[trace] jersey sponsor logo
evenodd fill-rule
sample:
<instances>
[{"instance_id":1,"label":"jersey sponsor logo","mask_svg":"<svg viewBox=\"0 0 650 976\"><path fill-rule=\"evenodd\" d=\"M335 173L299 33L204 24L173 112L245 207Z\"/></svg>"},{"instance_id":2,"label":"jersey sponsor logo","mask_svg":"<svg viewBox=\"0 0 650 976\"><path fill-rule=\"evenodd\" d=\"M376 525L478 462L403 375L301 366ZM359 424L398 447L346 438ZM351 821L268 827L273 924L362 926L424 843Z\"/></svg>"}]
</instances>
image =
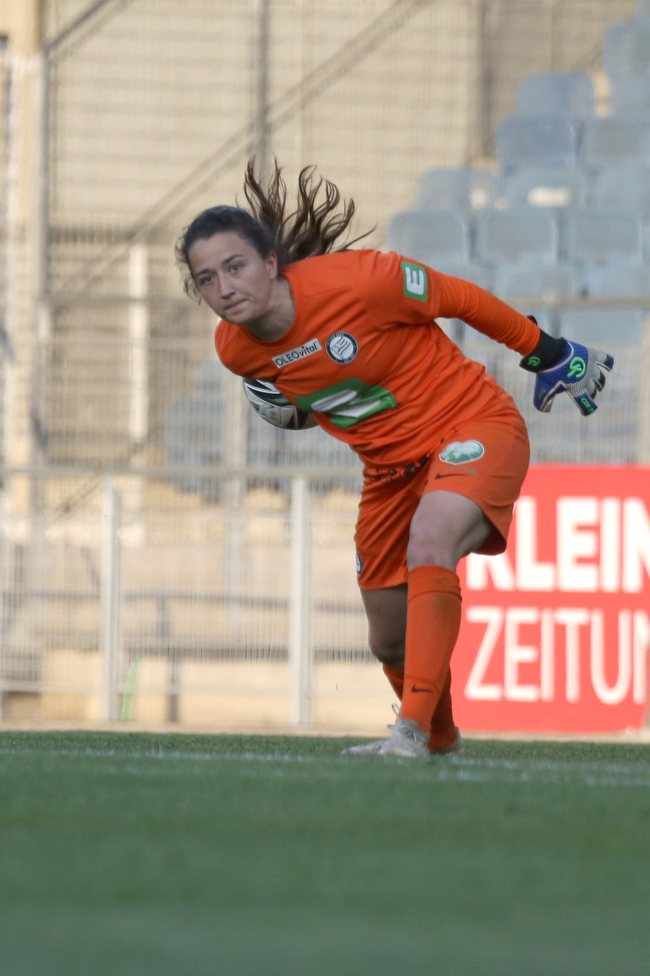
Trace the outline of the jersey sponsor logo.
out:
<instances>
[{"instance_id":1,"label":"jersey sponsor logo","mask_svg":"<svg viewBox=\"0 0 650 976\"><path fill-rule=\"evenodd\" d=\"M351 377L346 380L310 394L295 397L296 405L301 409L316 413L325 413L332 424L342 429L346 429L383 411L396 407L397 403L392 393L383 387L367 384L355 377Z\"/></svg>"},{"instance_id":2,"label":"jersey sponsor logo","mask_svg":"<svg viewBox=\"0 0 650 976\"><path fill-rule=\"evenodd\" d=\"M484 455L485 451L484 447L478 440L469 440L465 442L453 442L447 445L439 455L439 459L444 462L454 465L464 464L468 462L480 459Z\"/></svg>"},{"instance_id":3,"label":"jersey sponsor logo","mask_svg":"<svg viewBox=\"0 0 650 976\"><path fill-rule=\"evenodd\" d=\"M320 351L322 347L318 339L313 339L293 349L272 358L276 367L281 368L308 356Z\"/></svg>"},{"instance_id":4,"label":"jersey sponsor logo","mask_svg":"<svg viewBox=\"0 0 650 976\"><path fill-rule=\"evenodd\" d=\"M403 270L404 278L404 295L420 301L427 301L428 281L425 270L420 266L411 262L406 261L402 261L401 266Z\"/></svg>"},{"instance_id":5,"label":"jersey sponsor logo","mask_svg":"<svg viewBox=\"0 0 650 976\"><path fill-rule=\"evenodd\" d=\"M326 341L326 350L331 359L339 364L346 364L354 360L358 354L359 348L357 341L353 336L345 332L336 332L328 337Z\"/></svg>"}]
</instances>

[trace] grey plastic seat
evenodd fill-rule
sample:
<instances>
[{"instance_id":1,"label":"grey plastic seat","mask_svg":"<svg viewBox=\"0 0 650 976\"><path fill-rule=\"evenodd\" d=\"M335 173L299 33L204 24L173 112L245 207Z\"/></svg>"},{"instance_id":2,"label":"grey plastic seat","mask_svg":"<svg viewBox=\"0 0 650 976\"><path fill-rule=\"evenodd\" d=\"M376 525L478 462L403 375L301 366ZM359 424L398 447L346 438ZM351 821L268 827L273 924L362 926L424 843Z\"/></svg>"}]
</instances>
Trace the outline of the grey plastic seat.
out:
<instances>
[{"instance_id":1,"label":"grey plastic seat","mask_svg":"<svg viewBox=\"0 0 650 976\"><path fill-rule=\"evenodd\" d=\"M516 114L529 116L544 115L566 116L573 119L585 119L593 116L595 103L593 86L590 76L585 72L563 73L532 74L523 79L518 88L516 110Z\"/></svg>"},{"instance_id":2,"label":"grey plastic seat","mask_svg":"<svg viewBox=\"0 0 650 976\"><path fill-rule=\"evenodd\" d=\"M520 166L536 165L573 167L576 165L580 135L580 124L564 116L533 116L513 115L505 118L499 123L496 133L496 152L504 172L509 172Z\"/></svg>"},{"instance_id":3,"label":"grey plastic seat","mask_svg":"<svg viewBox=\"0 0 650 976\"><path fill-rule=\"evenodd\" d=\"M650 119L642 116L627 116L619 117L612 116L605 118L596 118L586 122L582 147L582 157L585 165L597 169L629 161L633 159L650 161Z\"/></svg>"},{"instance_id":4,"label":"grey plastic seat","mask_svg":"<svg viewBox=\"0 0 650 976\"><path fill-rule=\"evenodd\" d=\"M583 282L583 290L588 296L603 297L630 297L650 295L650 268L646 266L631 266L616 264L586 264L582 270Z\"/></svg>"},{"instance_id":5,"label":"grey plastic seat","mask_svg":"<svg viewBox=\"0 0 650 976\"><path fill-rule=\"evenodd\" d=\"M265 422L251 410L249 416L247 447L247 468L295 465L310 465L320 467L360 467L360 462L347 444L329 436L319 428L296 431L279 429Z\"/></svg>"},{"instance_id":6,"label":"grey plastic seat","mask_svg":"<svg viewBox=\"0 0 650 976\"><path fill-rule=\"evenodd\" d=\"M479 260L489 264L498 265L503 262L540 262L552 263L557 260L558 250L558 234L556 221L553 212L537 208L516 208L509 210L499 210L487 211L476 216L476 249Z\"/></svg>"},{"instance_id":7,"label":"grey plastic seat","mask_svg":"<svg viewBox=\"0 0 650 976\"><path fill-rule=\"evenodd\" d=\"M517 170L502 179L497 192L497 205L522 206L561 208L584 204L586 192L586 179L582 172L561 167L548 167L532 166Z\"/></svg>"},{"instance_id":8,"label":"grey plastic seat","mask_svg":"<svg viewBox=\"0 0 650 976\"><path fill-rule=\"evenodd\" d=\"M388 248L400 254L435 267L437 262L443 259L449 262L469 263L469 230L466 218L462 212L454 210L449 211L406 211L395 214L390 222L388 232Z\"/></svg>"},{"instance_id":9,"label":"grey plastic seat","mask_svg":"<svg viewBox=\"0 0 650 976\"><path fill-rule=\"evenodd\" d=\"M639 20L646 19L650 19L650 0L637 0L635 12L635 17Z\"/></svg>"},{"instance_id":10,"label":"grey plastic seat","mask_svg":"<svg viewBox=\"0 0 650 976\"><path fill-rule=\"evenodd\" d=\"M643 216L650 216L650 162L636 161L632 160L602 170L594 179L592 190L592 202L596 207L625 209Z\"/></svg>"},{"instance_id":11,"label":"grey plastic seat","mask_svg":"<svg viewBox=\"0 0 650 976\"><path fill-rule=\"evenodd\" d=\"M575 340L583 344L602 349L607 352L618 344L640 344L645 314L644 309L618 309L574 308L563 310L561 317L561 334L566 338Z\"/></svg>"},{"instance_id":12,"label":"grey plastic seat","mask_svg":"<svg viewBox=\"0 0 650 976\"><path fill-rule=\"evenodd\" d=\"M611 74L621 73L633 76L650 76L650 24L646 19L636 20L613 24L603 35L602 50L603 63L606 71Z\"/></svg>"},{"instance_id":13,"label":"grey plastic seat","mask_svg":"<svg viewBox=\"0 0 650 976\"><path fill-rule=\"evenodd\" d=\"M647 115L650 111L650 77L645 76L639 77L626 75L621 73L616 73L610 76L610 108L613 116L640 115Z\"/></svg>"},{"instance_id":14,"label":"grey plastic seat","mask_svg":"<svg viewBox=\"0 0 650 976\"><path fill-rule=\"evenodd\" d=\"M216 398L191 396L172 403L167 409L164 426L164 439L166 463L171 466L198 467L221 464L222 458L222 442L223 414L221 401ZM215 479L195 477L169 479L182 490L199 494L208 499L219 499L221 492L221 483Z\"/></svg>"},{"instance_id":15,"label":"grey plastic seat","mask_svg":"<svg viewBox=\"0 0 650 976\"><path fill-rule=\"evenodd\" d=\"M224 368L215 355L215 357L205 361L200 365L195 376L194 385L194 393L199 397L219 397L222 392Z\"/></svg>"},{"instance_id":16,"label":"grey plastic seat","mask_svg":"<svg viewBox=\"0 0 650 976\"><path fill-rule=\"evenodd\" d=\"M566 260L577 263L615 262L633 264L641 264L643 251L642 225L640 219L632 213L611 209L597 209L579 209L567 213L564 231Z\"/></svg>"},{"instance_id":17,"label":"grey plastic seat","mask_svg":"<svg viewBox=\"0 0 650 976\"><path fill-rule=\"evenodd\" d=\"M483 209L492 203L497 178L490 170L478 168L460 167L459 168L433 169L424 173L419 182L416 195L416 208L425 209L444 210L448 209L475 210Z\"/></svg>"},{"instance_id":18,"label":"grey plastic seat","mask_svg":"<svg viewBox=\"0 0 650 976\"><path fill-rule=\"evenodd\" d=\"M488 291L492 290L493 278L493 269L477 263L468 263L450 262L442 260L436 263L433 267L444 274L449 275L469 281Z\"/></svg>"},{"instance_id":19,"label":"grey plastic seat","mask_svg":"<svg viewBox=\"0 0 650 976\"><path fill-rule=\"evenodd\" d=\"M579 275L573 266L565 264L535 264L531 266L523 266L518 263L500 265L495 271L494 291L497 296L507 299L511 297L541 298L551 300L578 296L580 288Z\"/></svg>"},{"instance_id":20,"label":"grey plastic seat","mask_svg":"<svg viewBox=\"0 0 650 976\"><path fill-rule=\"evenodd\" d=\"M496 270L494 291L497 296L505 300L523 314L534 316L541 328L551 334L559 334L559 310L538 305L536 300L542 299L548 301L576 296L579 292L579 280L575 267L563 264L553 264L545 265L539 262L526 267L518 263L501 265Z\"/></svg>"}]
</instances>

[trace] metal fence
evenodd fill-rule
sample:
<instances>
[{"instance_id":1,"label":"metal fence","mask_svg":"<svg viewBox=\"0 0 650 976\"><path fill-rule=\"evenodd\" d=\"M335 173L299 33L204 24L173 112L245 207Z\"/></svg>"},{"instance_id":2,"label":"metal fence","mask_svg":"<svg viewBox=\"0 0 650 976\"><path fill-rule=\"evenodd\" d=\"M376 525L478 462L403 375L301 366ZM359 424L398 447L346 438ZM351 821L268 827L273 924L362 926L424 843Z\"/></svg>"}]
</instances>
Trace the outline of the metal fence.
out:
<instances>
[{"instance_id":1,"label":"metal fence","mask_svg":"<svg viewBox=\"0 0 650 976\"><path fill-rule=\"evenodd\" d=\"M354 569L352 538L359 474L353 455L319 431L277 432L250 415L238 382L213 360L214 318L183 295L172 245L185 224L205 205L234 201L250 153L264 162L275 152L291 184L301 167L312 162L358 204L358 231L374 228L368 242L384 248L390 214L411 206L420 174L430 167L493 163L495 126L513 108L517 83L531 71L588 70L607 109L600 52L602 33L610 23L633 15L634 0L331 0L87 0L49 0L44 5L44 52L28 57L0 50L2 237L2 521L0 538L2 625L0 686L6 714L192 720L304 721L311 720L343 724L355 688L372 689L354 713L374 722L388 695L370 667ZM517 369L517 357L448 324L454 335L512 392L530 423L535 460L624 462L648 458L647 410L637 408L637 378L645 353L621 346L611 404L583 427L569 405L556 405L550 417L532 416L530 378ZM301 559L312 563L311 589L304 585Z\"/></svg>"},{"instance_id":2,"label":"metal fence","mask_svg":"<svg viewBox=\"0 0 650 976\"><path fill-rule=\"evenodd\" d=\"M347 722L345 707L356 681L358 694L369 695L358 676L369 671L364 619L359 597L351 541L357 503L358 477L336 469L310 473L261 469L259 478L214 467L193 472L209 486L222 485L221 499L201 504L175 486L188 476L185 468L156 471L86 479L75 506L55 505L54 494L71 496L84 476L52 471L44 483L51 513L43 519L6 517L2 526L2 688L18 702L36 691L40 694L40 714L47 718L166 720L218 724L235 714L240 722ZM236 480L243 486L240 506L229 505L227 488ZM388 693L379 686L379 697L386 701Z\"/></svg>"}]
</instances>

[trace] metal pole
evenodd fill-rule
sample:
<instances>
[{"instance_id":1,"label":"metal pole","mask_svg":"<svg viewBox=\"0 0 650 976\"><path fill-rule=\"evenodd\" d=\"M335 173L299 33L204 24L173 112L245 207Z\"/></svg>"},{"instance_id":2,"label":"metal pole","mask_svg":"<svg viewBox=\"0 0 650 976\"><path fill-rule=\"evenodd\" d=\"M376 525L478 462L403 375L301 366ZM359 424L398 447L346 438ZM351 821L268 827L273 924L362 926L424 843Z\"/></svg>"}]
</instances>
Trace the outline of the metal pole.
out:
<instances>
[{"instance_id":1,"label":"metal pole","mask_svg":"<svg viewBox=\"0 0 650 976\"><path fill-rule=\"evenodd\" d=\"M149 312L147 300L149 288L148 259L148 245L144 243L135 243L130 249L128 270L129 304L129 336L130 386L131 390L129 420L129 433L133 448L141 447L148 434L149 377L148 368Z\"/></svg>"},{"instance_id":2,"label":"metal pole","mask_svg":"<svg viewBox=\"0 0 650 976\"><path fill-rule=\"evenodd\" d=\"M235 646L240 641L242 626L242 605L240 599L242 592L244 565L244 515L243 508L246 483L241 477L232 477L224 482L222 495L226 522L225 529L226 533L224 553L225 565L224 588L227 599L230 637ZM223 382L223 410L225 421L223 431L223 458L225 466L244 471L247 463L247 432L249 416L252 412L241 387L241 378L226 372Z\"/></svg>"},{"instance_id":3,"label":"metal pole","mask_svg":"<svg viewBox=\"0 0 650 976\"><path fill-rule=\"evenodd\" d=\"M18 223L19 171L21 163L19 156L19 135L17 128L16 87L22 81L7 52L5 39L0 48L0 62L1 66L3 150L1 179L2 183L2 196L1 203L2 225L0 229L2 244L2 263L0 309L0 337L2 372L2 439L0 451L4 465L15 462L13 446L14 436L15 379L16 367L16 318L15 307L16 253L18 237ZM6 482L3 489L4 505L10 504L8 486Z\"/></svg>"},{"instance_id":4,"label":"metal pole","mask_svg":"<svg viewBox=\"0 0 650 976\"><path fill-rule=\"evenodd\" d=\"M312 697L313 667L311 641L311 593L310 566L311 544L309 491L307 478L300 476L292 479L291 490L290 561L289 639L290 693L290 722L296 725L310 725L312 718Z\"/></svg>"},{"instance_id":5,"label":"metal pole","mask_svg":"<svg viewBox=\"0 0 650 976\"><path fill-rule=\"evenodd\" d=\"M49 221L49 61L43 53L34 58L33 84L34 88L34 124L32 229L33 273L35 283L31 365L31 446L32 460L35 465L45 464L47 451L47 437L45 393L51 331L51 314L49 296L49 257L48 253ZM32 488L32 509L37 513L42 510L44 487L39 480L35 479Z\"/></svg>"},{"instance_id":6,"label":"metal pole","mask_svg":"<svg viewBox=\"0 0 650 976\"><path fill-rule=\"evenodd\" d=\"M253 65L254 79L254 152L256 156L259 175L262 179L267 176L269 167L271 150L270 141L271 132L269 118L270 64L269 54L270 48L270 33L271 5L270 0L256 0L256 37L254 47L254 61Z\"/></svg>"},{"instance_id":7,"label":"metal pole","mask_svg":"<svg viewBox=\"0 0 650 976\"><path fill-rule=\"evenodd\" d=\"M646 464L650 463L650 393L646 388L646 384L639 381L639 387L640 394L637 406L638 414L637 446L636 463ZM639 354L639 376L645 376L650 365L650 314L646 314L642 330L642 339Z\"/></svg>"},{"instance_id":8,"label":"metal pole","mask_svg":"<svg viewBox=\"0 0 650 976\"><path fill-rule=\"evenodd\" d=\"M479 157L490 157L492 150L492 139L491 126L493 73L488 4L488 0L478 0L477 16L478 20L478 46L477 87L476 100L477 108L476 131L477 135L476 142Z\"/></svg>"},{"instance_id":9,"label":"metal pole","mask_svg":"<svg viewBox=\"0 0 650 976\"><path fill-rule=\"evenodd\" d=\"M101 717L103 721L116 721L119 715L118 702L118 678L121 632L121 559L119 531L121 519L121 500L112 478L106 478L104 482L102 515L103 527L101 562L100 597L100 615L101 621L100 648L102 664L101 709Z\"/></svg>"},{"instance_id":10,"label":"metal pole","mask_svg":"<svg viewBox=\"0 0 650 976\"><path fill-rule=\"evenodd\" d=\"M150 328L148 299L149 291L149 251L147 243L141 242L132 245L129 254L128 272L129 306L128 313L130 398L129 411L129 435L133 466L140 467L144 464L144 448L147 441L149 412L149 332ZM135 520L133 524L134 537L141 546L144 538L144 529L142 518L145 494L145 482L143 478L135 478L133 482L133 496L130 501Z\"/></svg>"}]
</instances>

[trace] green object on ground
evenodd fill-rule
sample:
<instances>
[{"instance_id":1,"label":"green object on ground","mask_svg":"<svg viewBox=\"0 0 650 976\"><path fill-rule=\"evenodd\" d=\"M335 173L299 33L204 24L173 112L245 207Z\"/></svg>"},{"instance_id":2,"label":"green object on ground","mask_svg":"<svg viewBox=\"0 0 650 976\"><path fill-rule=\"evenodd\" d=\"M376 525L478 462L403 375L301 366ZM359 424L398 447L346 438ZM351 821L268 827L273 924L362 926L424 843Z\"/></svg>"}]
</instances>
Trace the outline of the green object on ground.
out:
<instances>
[{"instance_id":1,"label":"green object on ground","mask_svg":"<svg viewBox=\"0 0 650 976\"><path fill-rule=\"evenodd\" d=\"M469 741L466 755L421 761L339 756L340 749L359 740L297 737L0 732L0 969L5 976L340 976L634 976L647 971L650 876L650 747L640 745Z\"/></svg>"}]
</instances>

